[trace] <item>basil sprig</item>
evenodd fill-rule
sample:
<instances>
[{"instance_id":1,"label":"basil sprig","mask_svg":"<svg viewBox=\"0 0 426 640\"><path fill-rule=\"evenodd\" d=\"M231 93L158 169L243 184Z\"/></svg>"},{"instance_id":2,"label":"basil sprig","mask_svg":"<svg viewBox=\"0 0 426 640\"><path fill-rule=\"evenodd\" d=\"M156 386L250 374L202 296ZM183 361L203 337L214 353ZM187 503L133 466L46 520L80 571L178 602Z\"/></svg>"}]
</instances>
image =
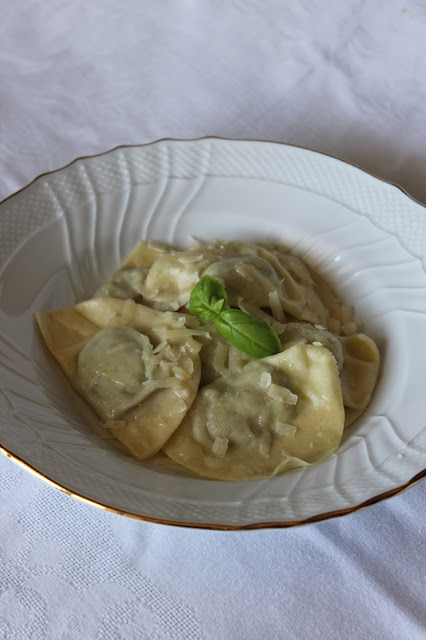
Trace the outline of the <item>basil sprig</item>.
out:
<instances>
[{"instance_id":1,"label":"basil sprig","mask_svg":"<svg viewBox=\"0 0 426 640\"><path fill-rule=\"evenodd\" d=\"M206 321L213 321L221 311L227 299L225 290L218 280L205 274L197 283L191 293L189 304L189 309L191 313L200 317Z\"/></svg>"},{"instance_id":2,"label":"basil sprig","mask_svg":"<svg viewBox=\"0 0 426 640\"><path fill-rule=\"evenodd\" d=\"M226 303L227 298L225 290L221 284L212 277L205 274L195 286L190 297L189 306L190 312L206 321L214 321L216 328L226 339L243 352L255 358L261 358L281 352L282 348L278 335L269 324L238 309L223 308Z\"/></svg>"}]
</instances>

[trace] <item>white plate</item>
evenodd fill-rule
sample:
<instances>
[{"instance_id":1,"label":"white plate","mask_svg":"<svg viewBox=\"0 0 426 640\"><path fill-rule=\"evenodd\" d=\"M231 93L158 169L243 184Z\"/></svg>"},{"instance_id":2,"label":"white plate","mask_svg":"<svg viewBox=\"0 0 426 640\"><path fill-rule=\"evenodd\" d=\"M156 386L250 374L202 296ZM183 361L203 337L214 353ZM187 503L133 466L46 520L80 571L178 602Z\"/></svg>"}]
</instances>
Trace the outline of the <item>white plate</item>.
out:
<instances>
[{"instance_id":1,"label":"white plate","mask_svg":"<svg viewBox=\"0 0 426 640\"><path fill-rule=\"evenodd\" d=\"M395 187L338 160L299 148L264 142L205 139L193 141L161 141L145 146L119 148L100 156L80 159L60 170L41 177L0 205L0 292L1 350L0 441L3 452L67 492L109 509L153 521L217 528L289 526L345 513L402 490L424 473L426 397L424 387L426 308L426 210ZM33 312L70 305L90 296L139 240L161 240L183 248L190 245L192 235L206 240L218 238L282 242L322 272L365 321L366 332L375 339L381 351L382 367L376 391L365 415L346 432L338 452L317 466L262 482L230 483L193 478L164 467L138 463L92 432L91 415L45 351L33 322Z\"/></svg>"}]
</instances>

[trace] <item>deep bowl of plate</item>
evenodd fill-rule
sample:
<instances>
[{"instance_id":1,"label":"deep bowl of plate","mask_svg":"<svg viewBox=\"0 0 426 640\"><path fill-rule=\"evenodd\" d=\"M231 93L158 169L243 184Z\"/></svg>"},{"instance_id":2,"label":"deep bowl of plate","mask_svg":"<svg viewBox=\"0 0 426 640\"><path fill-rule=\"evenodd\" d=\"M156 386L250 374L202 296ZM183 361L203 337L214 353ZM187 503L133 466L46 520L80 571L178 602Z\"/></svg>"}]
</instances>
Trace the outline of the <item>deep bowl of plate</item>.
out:
<instances>
[{"instance_id":1,"label":"deep bowl of plate","mask_svg":"<svg viewBox=\"0 0 426 640\"><path fill-rule=\"evenodd\" d=\"M426 218L424 208L396 187L339 160L306 149L275 143L207 138L188 141L164 140L145 145L121 147L97 156L79 159L55 172L45 174L0 204L0 295L1 341L0 450L46 481L76 497L115 512L154 522L218 529L234 529L293 526L349 513L399 492L424 475L426 401L422 373L425 358L424 331L426 316ZM339 450L319 464L291 473L256 482L220 482L197 477L164 462L138 462L98 433L92 414L45 350L34 322L34 312L68 306L91 297L138 241L151 240L186 249L196 238L206 241L219 239L282 243L318 270L335 288L341 298L354 306L381 353L381 369L372 401L363 415L345 432Z\"/></svg>"}]
</instances>

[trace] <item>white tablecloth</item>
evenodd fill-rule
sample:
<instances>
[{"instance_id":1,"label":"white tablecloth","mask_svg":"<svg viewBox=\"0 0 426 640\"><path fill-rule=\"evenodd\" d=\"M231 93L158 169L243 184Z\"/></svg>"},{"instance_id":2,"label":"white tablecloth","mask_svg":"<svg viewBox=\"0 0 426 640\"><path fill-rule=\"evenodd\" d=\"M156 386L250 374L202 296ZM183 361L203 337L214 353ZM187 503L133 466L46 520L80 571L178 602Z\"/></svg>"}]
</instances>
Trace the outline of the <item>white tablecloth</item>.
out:
<instances>
[{"instance_id":1,"label":"white tablecloth","mask_svg":"<svg viewBox=\"0 0 426 640\"><path fill-rule=\"evenodd\" d=\"M337 155L400 185L416 198L426 203L426 4L419 0L323 1L244 0L115 2L108 0L21 0L14 2L2 1L0 7L0 198L5 197L42 172L64 165L75 157L100 152L119 144L144 142L164 137L186 138L210 135L281 140ZM227 533L174 528L127 519L83 504L44 484L4 457L0 457L0 640L267 639L424 639L426 634L424 605L424 483L357 514L298 529Z\"/></svg>"}]
</instances>

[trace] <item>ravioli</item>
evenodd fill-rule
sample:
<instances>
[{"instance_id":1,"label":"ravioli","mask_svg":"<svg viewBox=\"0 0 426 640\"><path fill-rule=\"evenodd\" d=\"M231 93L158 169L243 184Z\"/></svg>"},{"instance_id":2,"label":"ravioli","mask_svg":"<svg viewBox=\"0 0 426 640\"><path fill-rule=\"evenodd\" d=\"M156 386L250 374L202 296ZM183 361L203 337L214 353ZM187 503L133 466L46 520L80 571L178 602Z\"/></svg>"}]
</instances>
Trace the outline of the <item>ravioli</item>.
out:
<instances>
[{"instance_id":1,"label":"ravioli","mask_svg":"<svg viewBox=\"0 0 426 640\"><path fill-rule=\"evenodd\" d=\"M343 365L341 373L341 384L344 403L346 409L345 426L349 426L363 413L370 401L372 393L376 384L379 370L380 358L378 349L373 340L364 334L356 334L352 336L340 338L343 349Z\"/></svg>"},{"instance_id":2,"label":"ravioli","mask_svg":"<svg viewBox=\"0 0 426 640\"><path fill-rule=\"evenodd\" d=\"M264 259L255 255L256 256L241 256L223 259L211 264L203 273L218 279L224 286L226 290L229 304L234 307L238 307L240 298L250 300L253 305L262 308L266 308L270 306L270 301L269 294L275 291L279 292L281 288L280 280L271 265Z\"/></svg>"},{"instance_id":3,"label":"ravioli","mask_svg":"<svg viewBox=\"0 0 426 640\"><path fill-rule=\"evenodd\" d=\"M260 479L320 461L338 448L344 425L344 410L338 371L334 357L323 347L308 345L296 345L281 353L248 363L240 373L228 373L201 389L192 407L180 426L162 449L170 458L200 475L220 480L239 481Z\"/></svg>"},{"instance_id":4,"label":"ravioli","mask_svg":"<svg viewBox=\"0 0 426 640\"><path fill-rule=\"evenodd\" d=\"M299 258L276 247L272 246L268 248L259 246L256 253L269 262L276 272L282 283L282 289L280 299L283 309L298 320L324 325L327 323L329 313L318 294L315 283L308 269Z\"/></svg>"},{"instance_id":5,"label":"ravioli","mask_svg":"<svg viewBox=\"0 0 426 640\"><path fill-rule=\"evenodd\" d=\"M304 323L287 323L281 337L282 347L287 348L297 343L307 343L326 347L334 356L339 372L343 367L343 351L342 346L338 338L328 331L319 325L315 326Z\"/></svg>"},{"instance_id":6,"label":"ravioli","mask_svg":"<svg viewBox=\"0 0 426 640\"><path fill-rule=\"evenodd\" d=\"M111 297L121 299L126 299L130 298L139 302L143 302L144 287L144 283L150 267L161 256L169 252L165 244L148 242L150 243L139 243L125 259L118 270L114 272L110 278L98 288L95 293L95 297Z\"/></svg>"},{"instance_id":7,"label":"ravioli","mask_svg":"<svg viewBox=\"0 0 426 640\"><path fill-rule=\"evenodd\" d=\"M196 396L200 378L199 344L193 337L193 330L185 326L186 318L179 314L159 312L129 300L124 301L112 298L96 298L67 309L36 313L36 319L46 344L74 387L98 414L104 426L129 449L133 456L141 460L150 457L160 449L181 422Z\"/></svg>"},{"instance_id":8,"label":"ravioli","mask_svg":"<svg viewBox=\"0 0 426 640\"><path fill-rule=\"evenodd\" d=\"M191 249L187 251L178 252L174 251L157 259L150 269L145 282L145 298L154 308L162 310L177 310L188 302L192 290L206 267L220 255L220 247L214 248L212 244L205 247Z\"/></svg>"},{"instance_id":9,"label":"ravioli","mask_svg":"<svg viewBox=\"0 0 426 640\"><path fill-rule=\"evenodd\" d=\"M345 411L345 427L350 426L363 412L370 401L372 393L376 384L379 370L380 358L378 348L372 339L362 333L349 336L336 336L321 327L315 327L308 324L292 323L287 323L281 339L284 348L288 345L305 342L324 346L332 353L336 360L339 372Z\"/></svg>"}]
</instances>

